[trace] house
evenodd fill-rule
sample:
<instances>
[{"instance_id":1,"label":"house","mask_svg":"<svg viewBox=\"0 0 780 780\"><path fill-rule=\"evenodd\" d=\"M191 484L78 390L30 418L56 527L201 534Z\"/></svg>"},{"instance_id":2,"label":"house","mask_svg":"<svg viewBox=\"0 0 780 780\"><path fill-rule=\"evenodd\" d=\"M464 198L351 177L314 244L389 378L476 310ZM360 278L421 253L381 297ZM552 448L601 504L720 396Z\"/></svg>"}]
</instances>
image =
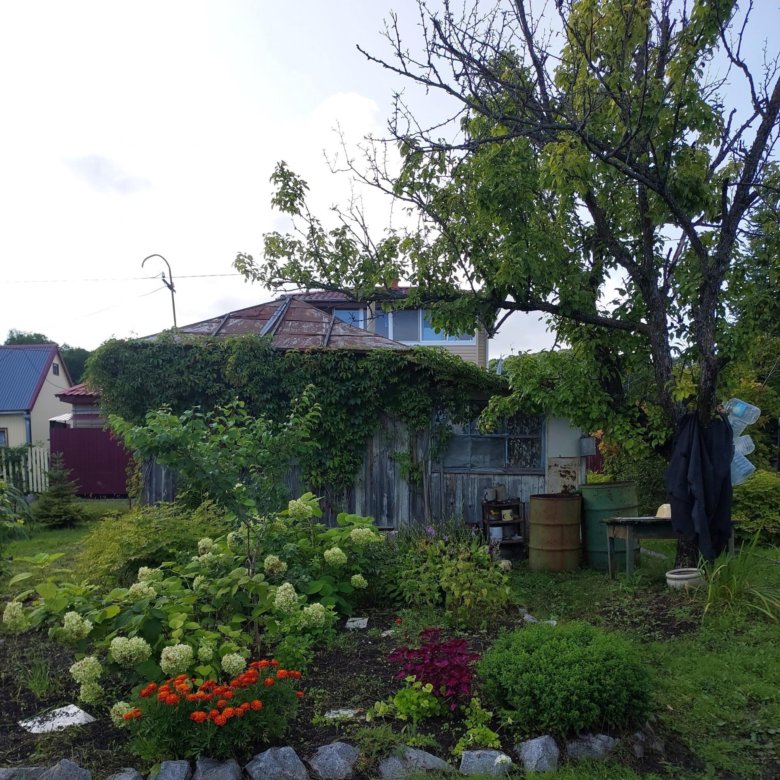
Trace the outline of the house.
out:
<instances>
[{"instance_id":1,"label":"house","mask_svg":"<svg viewBox=\"0 0 780 780\"><path fill-rule=\"evenodd\" d=\"M56 394L69 388L72 384L67 368L62 359L57 344L49 344L0 346L0 447L13 447L36 444L49 445L49 418L69 411L69 406L58 398Z\"/></svg>"},{"instance_id":2,"label":"house","mask_svg":"<svg viewBox=\"0 0 780 780\"><path fill-rule=\"evenodd\" d=\"M50 448L52 453L58 452L62 455L64 467L70 471L70 477L76 485L76 494L82 496L107 496L118 497L127 495L127 476L132 456L106 427L106 422L100 410L100 394L88 388L82 383L56 395L64 403L70 405L72 411L54 417L49 421L50 431Z\"/></svg>"},{"instance_id":3,"label":"house","mask_svg":"<svg viewBox=\"0 0 780 780\"><path fill-rule=\"evenodd\" d=\"M384 415L366 448L362 463L352 486L345 495L332 496L329 504L337 509L373 516L381 526L395 527L419 519L460 516L473 523L480 520L485 489L502 484L509 494L526 503L532 494L568 491L583 481L584 473L580 449L581 431L562 418L546 418L540 415L516 415L491 433L480 432L475 421L487 399L473 398L474 419L465 425L453 425L446 420L432 420L428 430L412 431L398 419ZM367 350L382 349L409 350L412 345L431 343L420 338L422 331L404 342L384 337L375 327L365 327L368 309L359 307L338 293L309 293L290 296L177 328L176 336L220 338L254 334L269 337L275 350ZM148 469L144 479L145 503L173 499L176 483L168 470L158 467ZM409 312L390 312L389 334L405 336L415 335L395 316ZM294 472L288 478L290 494L302 493L308 488ZM398 453L408 453L417 468L412 479L408 464ZM424 328L424 313L416 309L417 322ZM478 348L477 334L471 347ZM317 306L308 300L314 294ZM438 444L446 437L446 447ZM449 435L439 436L443 428Z\"/></svg>"},{"instance_id":4,"label":"house","mask_svg":"<svg viewBox=\"0 0 780 780\"><path fill-rule=\"evenodd\" d=\"M488 335L482 327L472 333L450 334L434 328L425 309L399 309L385 312L380 306L357 302L341 292L323 291L295 293L292 297L310 304L353 326L410 346L436 346L444 349L484 368L488 366ZM401 297L409 290L394 284L393 291Z\"/></svg>"}]
</instances>

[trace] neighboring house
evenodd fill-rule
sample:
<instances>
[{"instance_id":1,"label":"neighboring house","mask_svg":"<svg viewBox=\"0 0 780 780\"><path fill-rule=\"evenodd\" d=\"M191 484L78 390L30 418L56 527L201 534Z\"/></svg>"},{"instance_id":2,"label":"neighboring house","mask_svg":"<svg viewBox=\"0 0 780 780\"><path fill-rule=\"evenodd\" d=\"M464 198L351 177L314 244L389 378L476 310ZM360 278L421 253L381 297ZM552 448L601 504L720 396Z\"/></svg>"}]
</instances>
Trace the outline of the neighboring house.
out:
<instances>
[{"instance_id":1,"label":"neighboring house","mask_svg":"<svg viewBox=\"0 0 780 780\"><path fill-rule=\"evenodd\" d=\"M56 416L49 421L51 453L58 452L62 455L64 465L70 472L70 478L75 482L77 494L81 496L127 496L127 475L131 460L130 454L105 426L106 422L100 410L100 394L90 390L82 383L57 394L60 400L71 407L70 412Z\"/></svg>"},{"instance_id":2,"label":"neighboring house","mask_svg":"<svg viewBox=\"0 0 780 780\"><path fill-rule=\"evenodd\" d=\"M356 302L344 293L325 291L312 291L291 295L296 299L310 304L353 326L410 346L436 346L444 349L484 368L488 366L488 335L481 327L472 333L452 334L433 328L425 309L402 309L386 312L379 306ZM395 286L393 290L401 297L409 289Z\"/></svg>"},{"instance_id":3,"label":"neighboring house","mask_svg":"<svg viewBox=\"0 0 780 780\"><path fill-rule=\"evenodd\" d=\"M428 431L411 431L399 420L386 416L366 447L366 453L352 488L343 496L331 496L331 507L374 517L380 525L396 527L414 520L460 516L471 522L479 522L485 489L504 483L509 495L527 502L531 494L573 490L583 480L584 472L580 449L581 431L564 419L530 415L516 415L493 434L480 433L475 423L453 427L444 452L434 453L432 430L438 425L450 425L446 420L432 421ZM407 344L386 338L364 324L365 311L333 293L318 293L318 306L314 306L298 294L177 328L182 336L229 337L252 334L270 337L272 346L280 350L324 349L372 350L377 349L408 349ZM176 482L169 471L158 466L147 469L144 478L144 501L173 500ZM408 465L398 458L398 453L413 453L414 462L421 466L419 478L410 482ZM291 493L303 492L306 488L293 472L287 481ZM388 332L400 333L394 317L408 312L392 312ZM486 399L474 401L474 416L478 415ZM409 344L431 343L414 337ZM424 315L417 311L418 322L424 322ZM399 335L412 335L410 330Z\"/></svg>"},{"instance_id":4,"label":"neighboring house","mask_svg":"<svg viewBox=\"0 0 780 780\"><path fill-rule=\"evenodd\" d=\"M0 346L0 447L12 447L37 444L49 445L49 419L70 409L56 395L71 386L70 376L56 344Z\"/></svg>"}]
</instances>

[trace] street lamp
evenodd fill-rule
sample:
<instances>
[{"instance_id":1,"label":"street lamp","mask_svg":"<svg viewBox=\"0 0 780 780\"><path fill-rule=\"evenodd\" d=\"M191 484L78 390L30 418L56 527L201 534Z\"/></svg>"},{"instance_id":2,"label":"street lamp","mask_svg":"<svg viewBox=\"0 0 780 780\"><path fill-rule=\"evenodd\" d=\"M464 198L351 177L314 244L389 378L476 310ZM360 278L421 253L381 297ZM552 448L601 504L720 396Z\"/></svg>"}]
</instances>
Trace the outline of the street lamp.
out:
<instances>
[{"instance_id":1,"label":"street lamp","mask_svg":"<svg viewBox=\"0 0 780 780\"><path fill-rule=\"evenodd\" d=\"M148 256L142 261L142 269L147 260L154 257L158 257L164 262L168 269L168 278L166 278L165 272L161 272L161 279L164 285L170 290L173 316L174 329L177 329L177 325L175 303L175 299L174 297L175 291L171 269L169 263L162 255L156 253Z\"/></svg>"}]
</instances>

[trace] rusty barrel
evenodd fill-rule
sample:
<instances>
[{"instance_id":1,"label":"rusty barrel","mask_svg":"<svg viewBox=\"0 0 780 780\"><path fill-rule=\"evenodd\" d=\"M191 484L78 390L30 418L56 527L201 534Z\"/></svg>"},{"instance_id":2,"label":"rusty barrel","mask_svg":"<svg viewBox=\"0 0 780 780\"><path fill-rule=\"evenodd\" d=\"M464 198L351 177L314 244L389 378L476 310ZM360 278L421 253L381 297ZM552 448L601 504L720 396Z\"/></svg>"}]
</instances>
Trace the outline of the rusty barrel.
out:
<instances>
[{"instance_id":1,"label":"rusty barrel","mask_svg":"<svg viewBox=\"0 0 780 780\"><path fill-rule=\"evenodd\" d=\"M539 494L530 496L529 537L529 569L539 571L572 571L579 567L581 555L581 496L577 493L562 494Z\"/></svg>"}]
</instances>

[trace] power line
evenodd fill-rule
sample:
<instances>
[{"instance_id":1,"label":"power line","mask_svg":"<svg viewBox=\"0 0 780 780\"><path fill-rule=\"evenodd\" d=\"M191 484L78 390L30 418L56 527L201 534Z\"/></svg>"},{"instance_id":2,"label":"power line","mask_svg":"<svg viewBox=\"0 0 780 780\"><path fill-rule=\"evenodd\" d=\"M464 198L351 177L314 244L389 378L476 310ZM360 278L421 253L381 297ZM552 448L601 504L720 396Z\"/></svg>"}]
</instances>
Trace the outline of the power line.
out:
<instances>
[{"instance_id":1,"label":"power line","mask_svg":"<svg viewBox=\"0 0 780 780\"><path fill-rule=\"evenodd\" d=\"M129 277L85 278L79 279L37 279L19 280L15 279L7 280L0 280L0 284L49 284L101 282L140 281L146 281L160 278L158 274L153 276ZM212 278L244 276L235 271L234 273L216 274L203 274L177 275L177 279L189 279Z\"/></svg>"}]
</instances>

